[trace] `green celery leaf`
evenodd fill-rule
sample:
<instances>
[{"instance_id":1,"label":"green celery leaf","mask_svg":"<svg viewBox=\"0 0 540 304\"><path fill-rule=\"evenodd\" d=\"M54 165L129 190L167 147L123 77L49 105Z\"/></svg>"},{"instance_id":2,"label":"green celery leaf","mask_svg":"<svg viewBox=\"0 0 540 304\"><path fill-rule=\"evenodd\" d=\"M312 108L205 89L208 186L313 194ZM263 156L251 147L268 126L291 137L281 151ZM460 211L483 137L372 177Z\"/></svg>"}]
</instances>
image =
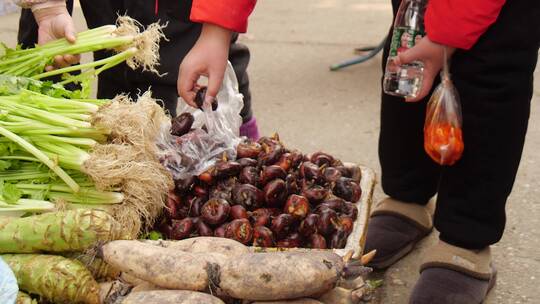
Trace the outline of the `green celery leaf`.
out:
<instances>
[{"instance_id":1,"label":"green celery leaf","mask_svg":"<svg viewBox=\"0 0 540 304\"><path fill-rule=\"evenodd\" d=\"M0 156L5 156L9 155L8 146L9 145L4 144L0 144Z\"/></svg>"},{"instance_id":2,"label":"green celery leaf","mask_svg":"<svg viewBox=\"0 0 540 304\"><path fill-rule=\"evenodd\" d=\"M10 168L12 164L11 165L11 161L7 160L0 160L0 172L4 171Z\"/></svg>"},{"instance_id":3,"label":"green celery leaf","mask_svg":"<svg viewBox=\"0 0 540 304\"><path fill-rule=\"evenodd\" d=\"M42 190L44 191L39 191L33 192L30 196L31 199L40 200L45 200L49 191L47 190Z\"/></svg>"},{"instance_id":4,"label":"green celery leaf","mask_svg":"<svg viewBox=\"0 0 540 304\"><path fill-rule=\"evenodd\" d=\"M0 75L0 95L11 95L16 94L19 92L20 88L25 86L25 84L22 84L18 77L14 76L6 75Z\"/></svg>"},{"instance_id":5,"label":"green celery leaf","mask_svg":"<svg viewBox=\"0 0 540 304\"><path fill-rule=\"evenodd\" d=\"M74 93L66 89L60 84L56 84L50 81L41 81L22 76L0 75L0 96L13 95L18 94L24 89L53 97L76 98L81 94L78 93Z\"/></svg>"},{"instance_id":6,"label":"green celery leaf","mask_svg":"<svg viewBox=\"0 0 540 304\"><path fill-rule=\"evenodd\" d=\"M11 155L15 153L13 152L20 150L20 146L17 144L13 142L9 142L11 143L5 143L2 145L7 147L8 154Z\"/></svg>"},{"instance_id":7,"label":"green celery leaf","mask_svg":"<svg viewBox=\"0 0 540 304\"><path fill-rule=\"evenodd\" d=\"M24 163L20 160L14 159L15 160L10 160L10 164L11 162L9 169L13 170L17 170L20 169L23 164Z\"/></svg>"},{"instance_id":8,"label":"green celery leaf","mask_svg":"<svg viewBox=\"0 0 540 304\"><path fill-rule=\"evenodd\" d=\"M9 204L16 204L18 200L22 197L22 193L14 184L6 183L5 184L2 180L1 186L0 193L4 201Z\"/></svg>"}]
</instances>

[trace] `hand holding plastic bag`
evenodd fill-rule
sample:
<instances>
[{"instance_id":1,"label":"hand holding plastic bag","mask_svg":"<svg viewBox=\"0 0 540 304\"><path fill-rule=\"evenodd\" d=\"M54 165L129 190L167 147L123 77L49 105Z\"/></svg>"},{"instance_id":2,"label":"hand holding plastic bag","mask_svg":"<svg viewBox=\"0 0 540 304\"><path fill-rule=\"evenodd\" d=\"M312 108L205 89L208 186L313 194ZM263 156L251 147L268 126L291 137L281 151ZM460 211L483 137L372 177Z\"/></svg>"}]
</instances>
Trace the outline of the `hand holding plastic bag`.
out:
<instances>
[{"instance_id":1,"label":"hand holding plastic bag","mask_svg":"<svg viewBox=\"0 0 540 304\"><path fill-rule=\"evenodd\" d=\"M202 173L225 155L229 159L234 159L236 155L236 147L240 141L239 130L242 120L239 114L243 106L243 97L238 91L238 85L234 71L229 62L224 78L222 86L216 98L218 102L218 108L213 112L211 104L203 104L202 111L189 107L179 109L178 113L191 112L195 119L193 126L194 130L180 137L170 135L170 124L164 125L158 143L161 163L172 173L174 180L182 180ZM205 125L206 131L202 130Z\"/></svg>"},{"instance_id":2,"label":"hand holding plastic bag","mask_svg":"<svg viewBox=\"0 0 540 304\"><path fill-rule=\"evenodd\" d=\"M462 115L458 92L451 82L445 53L445 61L443 70L441 74L441 84L436 88L427 105L426 117L424 129L424 148L428 155L436 162L441 165L452 165L461 158L464 148L462 133Z\"/></svg>"}]
</instances>

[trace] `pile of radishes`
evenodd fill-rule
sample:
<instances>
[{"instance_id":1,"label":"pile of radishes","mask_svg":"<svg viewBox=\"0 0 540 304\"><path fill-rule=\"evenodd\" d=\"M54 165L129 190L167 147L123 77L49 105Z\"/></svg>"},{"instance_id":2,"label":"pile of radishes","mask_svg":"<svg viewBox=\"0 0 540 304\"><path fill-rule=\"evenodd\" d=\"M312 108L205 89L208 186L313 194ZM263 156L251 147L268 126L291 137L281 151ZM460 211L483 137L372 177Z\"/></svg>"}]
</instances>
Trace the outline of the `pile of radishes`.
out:
<instances>
[{"instance_id":1,"label":"pile of radishes","mask_svg":"<svg viewBox=\"0 0 540 304\"><path fill-rule=\"evenodd\" d=\"M221 159L214 166L198 176L175 181L175 188L169 195L165 216L156 224L156 228L167 238L178 240L196 236L214 236L230 238L247 245L266 247L302 247L322 249L331 248L343 248L351 231L358 212L357 204L361 195L360 180L362 171L357 167L345 166L341 161L326 153L318 152L311 155L305 155L296 150L288 150L276 136L272 137L263 137L257 142L246 140L238 145L236 160Z\"/></svg>"}]
</instances>

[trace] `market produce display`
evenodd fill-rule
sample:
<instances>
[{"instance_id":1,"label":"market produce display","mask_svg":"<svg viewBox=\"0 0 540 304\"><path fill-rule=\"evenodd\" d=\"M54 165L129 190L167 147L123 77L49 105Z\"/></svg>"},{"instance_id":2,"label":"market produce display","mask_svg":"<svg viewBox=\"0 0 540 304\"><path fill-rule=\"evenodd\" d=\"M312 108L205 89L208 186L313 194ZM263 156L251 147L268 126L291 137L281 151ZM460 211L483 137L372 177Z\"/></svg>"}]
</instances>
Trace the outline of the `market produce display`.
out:
<instances>
[{"instance_id":1,"label":"market produce display","mask_svg":"<svg viewBox=\"0 0 540 304\"><path fill-rule=\"evenodd\" d=\"M359 200L362 192L360 187L361 171L358 167L345 167L341 161L326 153L318 152L311 155L305 155L296 150L288 150L276 135L272 137L263 137L257 142L246 140L237 146L237 160L220 160L212 167L197 177L175 180L175 190L169 193L166 216L158 223L157 228L168 238L177 240L197 236L216 236L230 238L245 244L264 247L306 247L319 249L334 248L343 248L357 218L358 208L356 204ZM171 132L176 136L188 136L193 123L193 117L188 113L184 113L173 120Z\"/></svg>"},{"instance_id":2,"label":"market produce display","mask_svg":"<svg viewBox=\"0 0 540 304\"><path fill-rule=\"evenodd\" d=\"M372 189L361 189L360 182L367 180L359 167L347 165L327 153L319 152L309 155L285 147L277 135L254 142L237 137L236 123L240 124L241 97L232 81L219 93L234 100L234 105L226 103L203 104L205 88L198 90L195 100L205 117L204 125L189 112L171 119L151 96L151 92L142 93L135 101L121 95L111 100L89 98L92 80L104 70L126 61L130 67L155 72L162 26L154 24L144 29L132 18L119 17L118 24L80 32L74 45L62 39L28 49L1 47L0 52L0 257L13 271L20 289L16 303L84 303L91 304L184 303L330 303L323 298L334 299L338 289L348 292L358 289L357 280L366 273L364 257L355 260L348 244L345 250L325 250L344 248L348 240L359 244L360 233L350 233L359 229L359 217L366 217L359 199L371 196ZM101 60L44 72L56 55L85 53L104 49L114 50L114 54ZM221 108L224 119L236 120L230 127L214 116ZM81 88L73 91L63 85L74 83ZM59 76L54 84L50 76Z\"/></svg>"}]
</instances>

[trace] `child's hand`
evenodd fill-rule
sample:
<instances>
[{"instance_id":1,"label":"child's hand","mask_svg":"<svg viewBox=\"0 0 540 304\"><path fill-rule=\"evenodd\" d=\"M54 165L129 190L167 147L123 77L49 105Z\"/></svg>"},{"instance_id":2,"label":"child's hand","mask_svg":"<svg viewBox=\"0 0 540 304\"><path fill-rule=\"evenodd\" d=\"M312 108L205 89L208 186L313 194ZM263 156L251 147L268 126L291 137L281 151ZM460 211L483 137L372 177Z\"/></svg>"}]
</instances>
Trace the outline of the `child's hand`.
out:
<instances>
[{"instance_id":1,"label":"child's hand","mask_svg":"<svg viewBox=\"0 0 540 304\"><path fill-rule=\"evenodd\" d=\"M424 65L423 80L422 86L416 98L406 99L407 102L416 102L428 95L433 84L435 78L443 67L444 57L444 48L447 48L448 60L456 49L432 42L427 36L418 41L420 42L410 49L401 53L396 57L395 62L398 65L409 63L417 60L423 62Z\"/></svg>"},{"instance_id":2,"label":"child's hand","mask_svg":"<svg viewBox=\"0 0 540 304\"><path fill-rule=\"evenodd\" d=\"M38 44L44 44L50 41L65 37L67 41L74 43L76 39L76 33L74 23L65 6L56 6L54 7L50 7L37 10L33 12L38 26ZM79 62L80 58L80 55L59 55L55 57L54 66L45 67L47 71L57 68L65 67Z\"/></svg>"},{"instance_id":3,"label":"child's hand","mask_svg":"<svg viewBox=\"0 0 540 304\"><path fill-rule=\"evenodd\" d=\"M208 84L205 101L211 103L216 96L220 88L222 83L227 62L231 36L231 31L216 25L210 24L204 24L200 37L194 46L186 56L179 67L179 75L177 83L178 92L184 101L193 107L197 107L194 101L197 81L201 75L208 76Z\"/></svg>"}]
</instances>

